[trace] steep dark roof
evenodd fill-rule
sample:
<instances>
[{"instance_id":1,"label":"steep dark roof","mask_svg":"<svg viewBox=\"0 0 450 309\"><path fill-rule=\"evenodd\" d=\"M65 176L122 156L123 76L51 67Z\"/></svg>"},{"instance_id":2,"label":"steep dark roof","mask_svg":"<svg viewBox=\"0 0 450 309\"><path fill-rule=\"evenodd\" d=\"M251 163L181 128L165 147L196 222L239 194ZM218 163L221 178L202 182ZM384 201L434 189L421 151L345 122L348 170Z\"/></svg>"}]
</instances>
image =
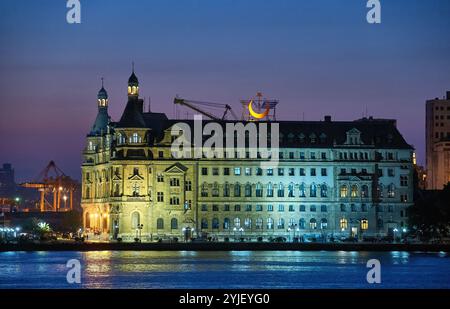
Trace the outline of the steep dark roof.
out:
<instances>
[{"instance_id":1,"label":"steep dark roof","mask_svg":"<svg viewBox=\"0 0 450 309\"><path fill-rule=\"evenodd\" d=\"M97 116L89 134L89 136L95 136L105 134L107 130L108 123L110 118L107 112L107 108L103 107L99 108Z\"/></svg>"},{"instance_id":2,"label":"steep dark roof","mask_svg":"<svg viewBox=\"0 0 450 309\"><path fill-rule=\"evenodd\" d=\"M356 129L361 132L362 147L366 146L378 148L412 149L411 145L407 143L396 127L395 120L377 119L362 119L354 121L278 121L280 130L280 147L293 148L304 148L308 147L315 148L329 148L337 145L341 145L345 144L347 137L347 132L353 129ZM167 129L176 123L181 122L187 123L191 128L192 135L194 123L193 120L166 120L163 125L163 130ZM237 121L225 121L221 123L224 128L224 133L226 123L234 123ZM155 136L162 136L162 132L157 135L155 131ZM203 126L210 121L203 121ZM353 146L360 147L357 144ZM352 145L347 146L352 147Z\"/></svg>"},{"instance_id":3,"label":"steep dark roof","mask_svg":"<svg viewBox=\"0 0 450 309\"><path fill-rule=\"evenodd\" d=\"M143 106L143 101L140 99L129 98L127 104L120 120L115 127L120 128L146 128L146 124L144 120L142 112Z\"/></svg>"},{"instance_id":4,"label":"steep dark roof","mask_svg":"<svg viewBox=\"0 0 450 309\"><path fill-rule=\"evenodd\" d=\"M128 84L130 85L134 85L137 86L138 84L138 79L134 72L134 70L128 80Z\"/></svg>"}]
</instances>

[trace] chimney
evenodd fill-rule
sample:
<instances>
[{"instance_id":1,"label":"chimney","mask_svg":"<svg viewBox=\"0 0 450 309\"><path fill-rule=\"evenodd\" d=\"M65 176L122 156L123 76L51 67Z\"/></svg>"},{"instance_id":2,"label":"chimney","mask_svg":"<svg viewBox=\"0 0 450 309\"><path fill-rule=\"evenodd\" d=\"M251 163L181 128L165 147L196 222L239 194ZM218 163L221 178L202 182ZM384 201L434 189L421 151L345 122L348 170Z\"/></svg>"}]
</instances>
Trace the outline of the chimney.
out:
<instances>
[{"instance_id":1,"label":"chimney","mask_svg":"<svg viewBox=\"0 0 450 309\"><path fill-rule=\"evenodd\" d=\"M331 116L330 115L326 115L325 117L324 115L324 121L327 122L331 122Z\"/></svg>"},{"instance_id":2,"label":"chimney","mask_svg":"<svg viewBox=\"0 0 450 309\"><path fill-rule=\"evenodd\" d=\"M446 99L449 100L450 100L450 91L447 91L446 94Z\"/></svg>"}]
</instances>

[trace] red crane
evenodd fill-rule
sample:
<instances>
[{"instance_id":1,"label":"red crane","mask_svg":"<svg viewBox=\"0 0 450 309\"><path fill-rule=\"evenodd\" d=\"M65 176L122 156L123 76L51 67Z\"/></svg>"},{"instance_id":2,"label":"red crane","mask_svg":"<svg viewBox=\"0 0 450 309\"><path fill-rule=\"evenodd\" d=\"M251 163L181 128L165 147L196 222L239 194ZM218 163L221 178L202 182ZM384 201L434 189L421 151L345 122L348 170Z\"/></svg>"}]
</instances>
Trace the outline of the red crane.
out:
<instances>
[{"instance_id":1,"label":"red crane","mask_svg":"<svg viewBox=\"0 0 450 309\"><path fill-rule=\"evenodd\" d=\"M57 212L62 210L64 211L73 210L73 193L76 189L77 185L76 181L65 175L63 171L58 167L56 165L54 161L50 161L48 165L41 172L32 182L25 182L20 185L26 188L34 188L40 190L40 198L39 209L41 212L48 211L53 211ZM61 208L61 198L64 202L64 209ZM69 200L69 207L67 207L67 200Z\"/></svg>"}]
</instances>

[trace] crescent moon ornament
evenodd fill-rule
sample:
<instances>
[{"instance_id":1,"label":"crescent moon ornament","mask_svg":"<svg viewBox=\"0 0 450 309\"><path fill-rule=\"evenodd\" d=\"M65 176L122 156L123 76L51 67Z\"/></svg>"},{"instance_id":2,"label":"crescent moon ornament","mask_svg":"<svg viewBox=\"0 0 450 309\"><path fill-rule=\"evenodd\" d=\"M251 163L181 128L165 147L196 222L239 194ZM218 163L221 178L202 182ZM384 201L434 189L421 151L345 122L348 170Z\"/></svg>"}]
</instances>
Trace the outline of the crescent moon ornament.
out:
<instances>
[{"instance_id":1,"label":"crescent moon ornament","mask_svg":"<svg viewBox=\"0 0 450 309\"><path fill-rule=\"evenodd\" d=\"M265 104L267 105L265 111L262 113L257 113L253 110L252 106L253 100L252 100L249 102L248 109L251 116L257 119L261 119L267 116L269 112L270 108L269 109L269 104Z\"/></svg>"}]
</instances>

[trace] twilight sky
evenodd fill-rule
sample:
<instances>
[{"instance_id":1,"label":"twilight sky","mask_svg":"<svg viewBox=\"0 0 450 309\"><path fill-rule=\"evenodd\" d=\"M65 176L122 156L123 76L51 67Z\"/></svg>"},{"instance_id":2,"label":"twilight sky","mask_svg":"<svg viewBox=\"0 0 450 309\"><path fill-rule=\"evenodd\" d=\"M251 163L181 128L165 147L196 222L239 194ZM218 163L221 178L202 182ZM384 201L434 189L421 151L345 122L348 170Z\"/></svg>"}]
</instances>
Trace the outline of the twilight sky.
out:
<instances>
[{"instance_id":1,"label":"twilight sky","mask_svg":"<svg viewBox=\"0 0 450 309\"><path fill-rule=\"evenodd\" d=\"M82 0L81 24L66 24L66 0L1 0L0 5L0 161L14 164L17 181L31 180L52 158L68 175L79 179L81 158L85 137L97 114L96 97L103 75L110 100L110 115L117 121L126 104L126 83L131 71L131 62L135 61L142 96L151 97L153 111L162 111L174 117L173 98L176 94L187 98L232 104L236 112L240 113L239 99L253 96L259 90L267 96L279 99L278 119L317 120L329 113L335 120L353 120L361 117L367 108L369 116L398 119L398 127L408 142L417 148L419 162L424 162L424 123L425 99L443 96L450 87L450 0L382 0L382 24L373 26L366 22L366 0L291 0L158 0L144 1Z\"/></svg>"}]
</instances>

